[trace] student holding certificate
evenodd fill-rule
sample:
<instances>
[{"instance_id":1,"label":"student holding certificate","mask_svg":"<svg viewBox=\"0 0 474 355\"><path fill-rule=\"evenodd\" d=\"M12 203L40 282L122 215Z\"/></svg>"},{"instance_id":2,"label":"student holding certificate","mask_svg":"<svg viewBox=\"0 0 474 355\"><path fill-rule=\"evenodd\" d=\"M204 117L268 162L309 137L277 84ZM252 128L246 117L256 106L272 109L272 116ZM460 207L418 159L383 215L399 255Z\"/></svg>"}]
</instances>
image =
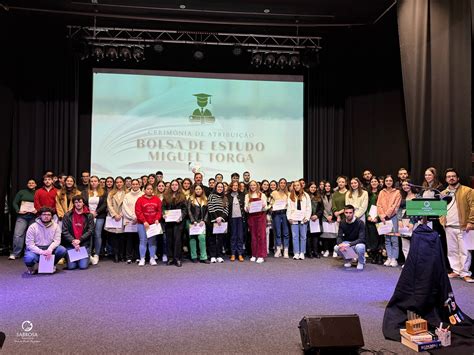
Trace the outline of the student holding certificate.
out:
<instances>
[{"instance_id":1,"label":"student holding certificate","mask_svg":"<svg viewBox=\"0 0 474 355\"><path fill-rule=\"evenodd\" d=\"M239 191L239 182L234 180L230 184L230 193L227 195L230 225L231 237L231 256L230 261L235 261L237 256L240 263L244 261L243 247L244 243L245 207L245 194Z\"/></svg>"},{"instance_id":2,"label":"student holding certificate","mask_svg":"<svg viewBox=\"0 0 474 355\"><path fill-rule=\"evenodd\" d=\"M167 255L168 259L167 265L171 265L175 264L178 268L182 266L182 235L184 228L184 220L187 213L187 201L178 180L172 180L170 184L170 188L165 191L163 202L163 208L165 212L165 228L168 251Z\"/></svg>"},{"instance_id":3,"label":"student holding certificate","mask_svg":"<svg viewBox=\"0 0 474 355\"><path fill-rule=\"evenodd\" d=\"M82 196L85 204L89 209L90 213L93 215L95 222L95 226L93 239L93 243L91 243L91 261L92 265L98 264L102 243L102 233L107 213L107 194L104 189L100 185L98 176L92 176L89 180L88 188L82 191Z\"/></svg>"},{"instance_id":4,"label":"student holding certificate","mask_svg":"<svg viewBox=\"0 0 474 355\"><path fill-rule=\"evenodd\" d=\"M37 185L35 179L29 179L27 183L27 188L21 190L16 194L12 204L14 210L17 215L13 236L13 248L8 260L14 260L20 257L25 243L25 237L28 227L34 223L35 221L36 210L34 206L34 196Z\"/></svg>"},{"instance_id":5,"label":"student holding certificate","mask_svg":"<svg viewBox=\"0 0 474 355\"><path fill-rule=\"evenodd\" d=\"M167 244L166 237L165 224L163 219L162 217L161 224L163 232L162 239L162 261L163 263L167 263L168 259L167 254ZM159 198L163 206L164 193L166 189L166 186L164 181L160 181L157 183L156 190L156 196ZM157 241L157 246L158 248L158 243L159 239Z\"/></svg>"},{"instance_id":6,"label":"student holding certificate","mask_svg":"<svg viewBox=\"0 0 474 355\"><path fill-rule=\"evenodd\" d=\"M322 229L323 233L321 234L323 253L322 252L323 257L328 257L330 253L334 250L334 245L335 247L337 233L330 232L325 230L325 226L335 225L336 221L336 218L333 213L333 207L332 198L333 190L330 182L324 180L324 192L321 197L323 205L322 225ZM333 257L337 257L337 253L333 252Z\"/></svg>"},{"instance_id":7,"label":"student holding certificate","mask_svg":"<svg viewBox=\"0 0 474 355\"><path fill-rule=\"evenodd\" d=\"M152 184L147 183L145 187L144 194L137 199L134 208L136 219L139 238L139 250L140 258L138 266L145 266L145 255L148 247L150 258L150 265L155 266L157 265L155 258L156 253L157 235L147 236L147 232L151 225L155 224L159 226L162 215L162 205L161 201L157 196L153 195L154 188ZM137 180L133 180L132 187L139 189Z\"/></svg>"},{"instance_id":8,"label":"student holding certificate","mask_svg":"<svg viewBox=\"0 0 474 355\"><path fill-rule=\"evenodd\" d=\"M248 186L248 192L245 198L245 209L248 214L248 224L251 237L251 246L252 256L250 261L255 261L258 263L263 263L264 259L267 255L266 238L266 221L267 199L266 195L259 191L259 187L256 181L252 179Z\"/></svg>"},{"instance_id":9,"label":"student holding certificate","mask_svg":"<svg viewBox=\"0 0 474 355\"><path fill-rule=\"evenodd\" d=\"M199 244L200 258L200 262L208 264L209 263L206 251L206 225L208 218L207 198L202 185L195 185L188 201L188 216L190 221L190 232L189 238L191 259L194 263L198 263L197 256L197 241ZM191 229L192 228L200 228L200 234L194 234Z\"/></svg>"},{"instance_id":10,"label":"student holding certificate","mask_svg":"<svg viewBox=\"0 0 474 355\"><path fill-rule=\"evenodd\" d=\"M406 215L406 202L416 198L416 191L414 187L410 185L410 179L406 179L405 181L401 182L400 186L401 188L400 192L402 197L400 207L398 212L399 230L401 238L402 244L402 251L406 260L409 252L411 239L411 234L418 219L414 216L410 216L412 217ZM402 232L404 227L408 227L409 235L403 234Z\"/></svg>"},{"instance_id":11,"label":"student holding certificate","mask_svg":"<svg viewBox=\"0 0 474 355\"><path fill-rule=\"evenodd\" d=\"M275 258L281 257L283 250L283 257L287 259L289 257L288 253L289 243L289 234L288 221L286 215L288 200L287 179L281 178L278 183L278 188L271 193L271 205L273 225L273 229L275 237L275 244L276 250L274 256Z\"/></svg>"},{"instance_id":12,"label":"student holding certificate","mask_svg":"<svg viewBox=\"0 0 474 355\"><path fill-rule=\"evenodd\" d=\"M272 228L272 218L271 213L268 212L269 209L271 205L271 197L270 182L265 179L261 181L260 191L266 196L267 203L266 222L266 242L267 254L269 253L270 239L270 232Z\"/></svg>"},{"instance_id":13,"label":"student holding certificate","mask_svg":"<svg viewBox=\"0 0 474 355\"><path fill-rule=\"evenodd\" d=\"M321 220L323 213L323 209L324 209L321 197L318 192L318 188L315 182L310 182L308 191L311 201L311 211L310 224L308 232L308 237L307 250L309 258L320 258L318 250L319 238L321 234ZM310 225L313 224L313 227Z\"/></svg>"},{"instance_id":14,"label":"student holding certificate","mask_svg":"<svg viewBox=\"0 0 474 355\"><path fill-rule=\"evenodd\" d=\"M73 209L72 197L81 194L81 190L77 189L75 178L71 176L67 176L65 180L64 185L57 193L55 202L56 204L56 210L59 221L62 221L64 215L68 212Z\"/></svg>"},{"instance_id":15,"label":"student holding certificate","mask_svg":"<svg viewBox=\"0 0 474 355\"><path fill-rule=\"evenodd\" d=\"M383 264L383 257L382 253L384 248L384 237L379 235L377 231L376 223L380 222L377 212L377 203L378 195L380 191L379 182L377 177L373 176L370 181L368 193L369 198L368 207L366 213L366 244L367 252L370 258L372 264Z\"/></svg>"},{"instance_id":16,"label":"student holding certificate","mask_svg":"<svg viewBox=\"0 0 474 355\"><path fill-rule=\"evenodd\" d=\"M355 210L355 217L360 219L365 223L365 214L367 210L368 204L368 193L364 188L360 180L356 176L350 180L350 189L346 195L345 200L345 204L354 206Z\"/></svg>"},{"instance_id":17,"label":"student holding certificate","mask_svg":"<svg viewBox=\"0 0 474 355\"><path fill-rule=\"evenodd\" d=\"M221 182L215 184L214 191L210 195L208 201L208 207L210 222L220 226L228 221L228 216L229 212L228 207L228 200L224 193L224 184ZM217 263L215 262L224 263L222 248L223 250L223 241L226 233L214 233L214 228L209 240L209 253L211 257L211 263Z\"/></svg>"},{"instance_id":18,"label":"student holding certificate","mask_svg":"<svg viewBox=\"0 0 474 355\"><path fill-rule=\"evenodd\" d=\"M333 193L332 198L333 207L333 211L338 223L345 218L344 212L344 208L346 199L346 196L348 192L347 187L347 176L338 176L336 182L337 180L338 190Z\"/></svg>"},{"instance_id":19,"label":"student holding certificate","mask_svg":"<svg viewBox=\"0 0 474 355\"><path fill-rule=\"evenodd\" d=\"M293 189L288 199L287 218L291 226L293 246L293 252L294 254L293 259L298 260L304 260L306 250L306 246L307 224L311 216L311 200L308 194L303 190L299 181L295 181L293 184Z\"/></svg>"},{"instance_id":20,"label":"student holding certificate","mask_svg":"<svg viewBox=\"0 0 474 355\"><path fill-rule=\"evenodd\" d=\"M377 212L382 224L390 220L393 224L393 229L391 233L385 234L385 245L387 253L387 259L383 266L397 267L398 265L397 259L399 255L398 232L398 221L397 214L401 201L401 195L399 191L393 187L394 183L393 177L390 175L386 175L384 181L384 188L380 192L377 201Z\"/></svg>"},{"instance_id":21,"label":"student holding certificate","mask_svg":"<svg viewBox=\"0 0 474 355\"><path fill-rule=\"evenodd\" d=\"M135 212L137 200L145 193L140 189L140 185L138 179L133 179L131 182L131 187L129 191L125 196L123 202L122 209L124 224L124 233L126 256L127 264L131 264L133 259L134 261L138 255L137 251L139 243L137 220L136 212Z\"/></svg>"},{"instance_id":22,"label":"student holding certificate","mask_svg":"<svg viewBox=\"0 0 474 355\"><path fill-rule=\"evenodd\" d=\"M108 193L107 202L109 216L108 217L109 219L113 219L115 222L113 226L107 226L107 220L105 228L110 234L111 238L115 262L119 262L123 258L125 250L125 241L123 233L123 214L122 209L123 201L127 192L124 179L120 176L116 177L113 189Z\"/></svg>"}]
</instances>

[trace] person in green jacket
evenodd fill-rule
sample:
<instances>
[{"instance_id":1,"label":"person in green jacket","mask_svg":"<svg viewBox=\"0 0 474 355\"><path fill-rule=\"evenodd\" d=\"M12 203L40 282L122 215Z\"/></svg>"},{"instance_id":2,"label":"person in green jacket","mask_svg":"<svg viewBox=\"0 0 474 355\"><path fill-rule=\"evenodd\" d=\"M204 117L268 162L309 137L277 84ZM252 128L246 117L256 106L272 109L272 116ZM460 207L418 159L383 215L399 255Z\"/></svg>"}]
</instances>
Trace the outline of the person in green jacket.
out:
<instances>
[{"instance_id":1,"label":"person in green jacket","mask_svg":"<svg viewBox=\"0 0 474 355\"><path fill-rule=\"evenodd\" d=\"M13 242L12 251L9 257L9 260L14 260L20 257L25 243L25 237L28 227L35 222L36 211L34 208L34 196L37 185L35 179L29 179L27 183L27 189L20 190L16 195L13 201L13 208L17 216L13 237Z\"/></svg>"}]
</instances>

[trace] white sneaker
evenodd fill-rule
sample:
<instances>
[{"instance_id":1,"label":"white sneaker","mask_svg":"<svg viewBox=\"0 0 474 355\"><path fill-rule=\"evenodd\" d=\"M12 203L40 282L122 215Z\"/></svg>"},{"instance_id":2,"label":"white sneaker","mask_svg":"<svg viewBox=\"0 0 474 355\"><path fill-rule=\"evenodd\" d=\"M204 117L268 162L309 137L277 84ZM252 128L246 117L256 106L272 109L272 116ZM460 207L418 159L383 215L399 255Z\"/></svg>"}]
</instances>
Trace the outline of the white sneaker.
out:
<instances>
[{"instance_id":1,"label":"white sneaker","mask_svg":"<svg viewBox=\"0 0 474 355\"><path fill-rule=\"evenodd\" d=\"M295 253L293 257L294 260L299 260L300 256L299 253Z\"/></svg>"},{"instance_id":2,"label":"white sneaker","mask_svg":"<svg viewBox=\"0 0 474 355\"><path fill-rule=\"evenodd\" d=\"M92 265L97 265L99 261L99 255L96 255L92 257L92 262L91 260Z\"/></svg>"},{"instance_id":3,"label":"white sneaker","mask_svg":"<svg viewBox=\"0 0 474 355\"><path fill-rule=\"evenodd\" d=\"M221 257L218 257L217 260L218 263L223 263L224 261L225 260Z\"/></svg>"},{"instance_id":4,"label":"white sneaker","mask_svg":"<svg viewBox=\"0 0 474 355\"><path fill-rule=\"evenodd\" d=\"M323 253L323 257L328 257L329 255L329 251L327 250Z\"/></svg>"},{"instance_id":5,"label":"white sneaker","mask_svg":"<svg viewBox=\"0 0 474 355\"><path fill-rule=\"evenodd\" d=\"M251 262L255 262L256 261L256 257L252 256L250 259Z\"/></svg>"},{"instance_id":6,"label":"white sneaker","mask_svg":"<svg viewBox=\"0 0 474 355\"><path fill-rule=\"evenodd\" d=\"M386 266L390 266L392 259L391 258L387 258L387 259L384 263L383 265Z\"/></svg>"},{"instance_id":7,"label":"white sneaker","mask_svg":"<svg viewBox=\"0 0 474 355\"><path fill-rule=\"evenodd\" d=\"M277 258L281 257L281 247L276 247L276 251L274 255L275 258Z\"/></svg>"},{"instance_id":8,"label":"white sneaker","mask_svg":"<svg viewBox=\"0 0 474 355\"><path fill-rule=\"evenodd\" d=\"M300 253L299 258L300 260L304 260L305 258L305 257L304 253Z\"/></svg>"},{"instance_id":9,"label":"white sneaker","mask_svg":"<svg viewBox=\"0 0 474 355\"><path fill-rule=\"evenodd\" d=\"M345 268L350 268L352 264L350 263L352 262L348 262L344 263L344 265Z\"/></svg>"},{"instance_id":10,"label":"white sneaker","mask_svg":"<svg viewBox=\"0 0 474 355\"><path fill-rule=\"evenodd\" d=\"M284 256L282 256L286 259L290 258L289 257L288 250L286 247L284 250Z\"/></svg>"},{"instance_id":11,"label":"white sneaker","mask_svg":"<svg viewBox=\"0 0 474 355\"><path fill-rule=\"evenodd\" d=\"M335 252L333 252L333 256L331 257L336 258L338 257L338 254Z\"/></svg>"},{"instance_id":12,"label":"white sneaker","mask_svg":"<svg viewBox=\"0 0 474 355\"><path fill-rule=\"evenodd\" d=\"M256 261L256 263L260 263L259 264L264 262L264 259L259 257Z\"/></svg>"},{"instance_id":13,"label":"white sneaker","mask_svg":"<svg viewBox=\"0 0 474 355\"><path fill-rule=\"evenodd\" d=\"M53 266L53 269L52 273L56 273L57 269L56 270L56 266Z\"/></svg>"},{"instance_id":14,"label":"white sneaker","mask_svg":"<svg viewBox=\"0 0 474 355\"><path fill-rule=\"evenodd\" d=\"M165 253L162 257L162 262L166 263L168 260L167 256Z\"/></svg>"},{"instance_id":15,"label":"white sneaker","mask_svg":"<svg viewBox=\"0 0 474 355\"><path fill-rule=\"evenodd\" d=\"M157 264L156 260L154 259L156 258L151 257L149 262L151 266L156 266Z\"/></svg>"},{"instance_id":16,"label":"white sneaker","mask_svg":"<svg viewBox=\"0 0 474 355\"><path fill-rule=\"evenodd\" d=\"M398 263L396 259L393 258L390 264L391 267L398 267Z\"/></svg>"},{"instance_id":17,"label":"white sneaker","mask_svg":"<svg viewBox=\"0 0 474 355\"><path fill-rule=\"evenodd\" d=\"M188 251L188 247L187 246L183 246L183 250L186 254Z\"/></svg>"},{"instance_id":18,"label":"white sneaker","mask_svg":"<svg viewBox=\"0 0 474 355\"><path fill-rule=\"evenodd\" d=\"M210 259L211 263L216 263L217 261L215 257L211 257L211 261Z\"/></svg>"},{"instance_id":19,"label":"white sneaker","mask_svg":"<svg viewBox=\"0 0 474 355\"><path fill-rule=\"evenodd\" d=\"M10 254L9 258L7 259L11 260L15 260L16 258L14 254Z\"/></svg>"},{"instance_id":20,"label":"white sneaker","mask_svg":"<svg viewBox=\"0 0 474 355\"><path fill-rule=\"evenodd\" d=\"M138 266L145 266L145 259L143 258L139 260Z\"/></svg>"},{"instance_id":21,"label":"white sneaker","mask_svg":"<svg viewBox=\"0 0 474 355\"><path fill-rule=\"evenodd\" d=\"M364 264L360 263L358 263L357 266L357 270L363 270L364 268Z\"/></svg>"}]
</instances>

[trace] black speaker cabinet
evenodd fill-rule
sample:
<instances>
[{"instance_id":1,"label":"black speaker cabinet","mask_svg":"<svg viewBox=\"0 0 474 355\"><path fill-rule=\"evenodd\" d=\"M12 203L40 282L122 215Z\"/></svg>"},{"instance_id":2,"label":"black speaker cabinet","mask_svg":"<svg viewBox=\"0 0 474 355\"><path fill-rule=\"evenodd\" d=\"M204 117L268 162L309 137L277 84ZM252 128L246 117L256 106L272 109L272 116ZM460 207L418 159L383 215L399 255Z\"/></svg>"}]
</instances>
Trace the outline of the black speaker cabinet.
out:
<instances>
[{"instance_id":1,"label":"black speaker cabinet","mask_svg":"<svg viewBox=\"0 0 474 355\"><path fill-rule=\"evenodd\" d=\"M343 353L348 354L364 346L363 335L358 315L318 315L314 316L307 316L303 317L299 324L301 339L304 351L308 353L317 352L327 354Z\"/></svg>"}]
</instances>

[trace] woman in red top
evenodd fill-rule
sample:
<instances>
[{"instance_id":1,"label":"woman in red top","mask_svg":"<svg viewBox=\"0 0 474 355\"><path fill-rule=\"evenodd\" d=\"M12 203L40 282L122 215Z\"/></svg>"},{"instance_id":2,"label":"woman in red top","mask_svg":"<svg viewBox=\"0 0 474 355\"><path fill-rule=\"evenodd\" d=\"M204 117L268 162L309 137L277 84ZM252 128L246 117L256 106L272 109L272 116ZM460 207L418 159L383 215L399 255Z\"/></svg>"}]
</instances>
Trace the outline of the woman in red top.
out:
<instances>
[{"instance_id":1,"label":"woman in red top","mask_svg":"<svg viewBox=\"0 0 474 355\"><path fill-rule=\"evenodd\" d=\"M152 184L147 184L145 187L145 194L137 199L135 206L135 211L137 219L137 226L139 238L139 251L140 257L139 266L145 266L145 257L148 244L148 246L150 257L150 265L154 266L157 265L155 258L157 243L157 235L162 233L158 233L148 238L147 233L151 225L156 224L161 230L160 221L162 214L162 205L161 201L157 196L153 195L154 188Z\"/></svg>"}]
</instances>

